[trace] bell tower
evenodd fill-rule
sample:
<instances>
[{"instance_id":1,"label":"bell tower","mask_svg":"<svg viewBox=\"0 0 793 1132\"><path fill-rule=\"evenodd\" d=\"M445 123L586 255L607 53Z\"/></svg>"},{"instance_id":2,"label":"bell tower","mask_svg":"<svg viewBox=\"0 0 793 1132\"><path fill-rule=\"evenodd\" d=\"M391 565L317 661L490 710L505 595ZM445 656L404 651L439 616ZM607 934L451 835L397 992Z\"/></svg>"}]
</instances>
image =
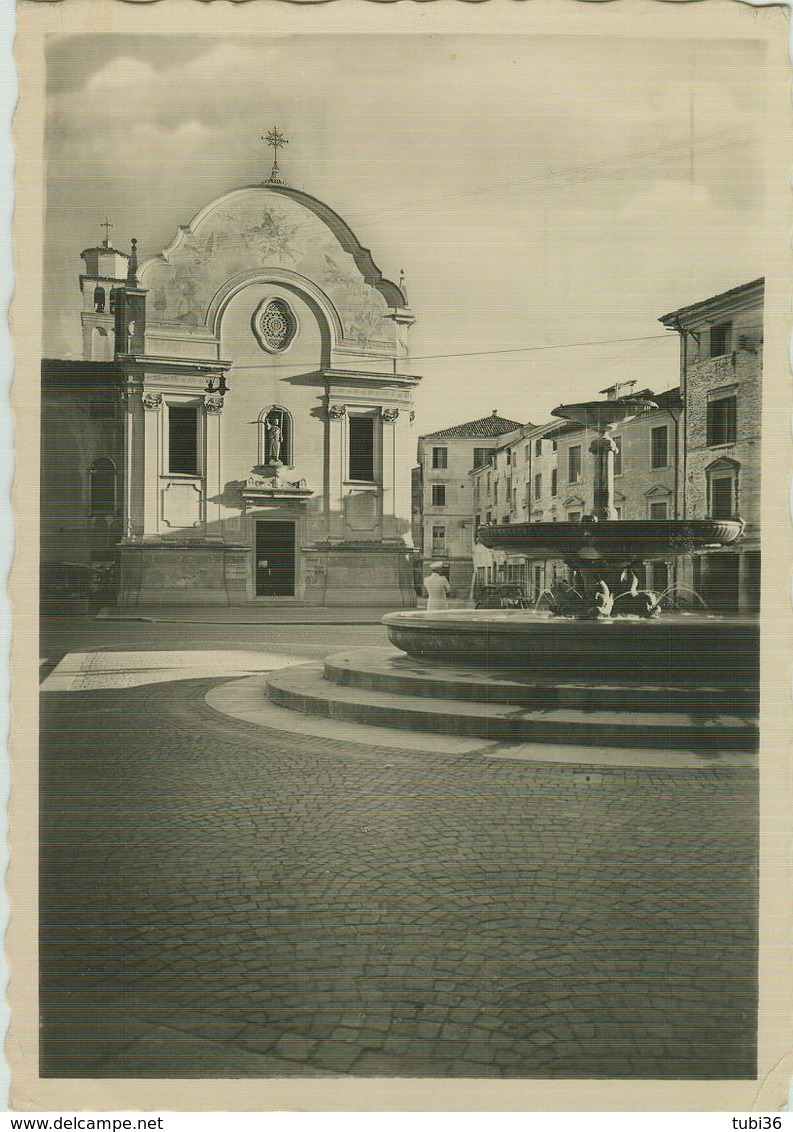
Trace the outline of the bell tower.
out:
<instances>
[{"instance_id":1,"label":"bell tower","mask_svg":"<svg viewBox=\"0 0 793 1132\"><path fill-rule=\"evenodd\" d=\"M127 264L126 281L115 292L114 312L115 316L115 355L140 354L145 353L146 307L146 290L140 288L138 278L137 240L133 238Z\"/></svg>"},{"instance_id":2,"label":"bell tower","mask_svg":"<svg viewBox=\"0 0 793 1132\"><path fill-rule=\"evenodd\" d=\"M106 234L100 246L85 249L80 253L86 268L80 276L80 286L83 298L81 317L83 340L83 357L87 360L112 360L115 353L115 318L116 292L126 281L128 256L111 245L109 234L112 223L106 219L101 226L105 229Z\"/></svg>"}]
</instances>

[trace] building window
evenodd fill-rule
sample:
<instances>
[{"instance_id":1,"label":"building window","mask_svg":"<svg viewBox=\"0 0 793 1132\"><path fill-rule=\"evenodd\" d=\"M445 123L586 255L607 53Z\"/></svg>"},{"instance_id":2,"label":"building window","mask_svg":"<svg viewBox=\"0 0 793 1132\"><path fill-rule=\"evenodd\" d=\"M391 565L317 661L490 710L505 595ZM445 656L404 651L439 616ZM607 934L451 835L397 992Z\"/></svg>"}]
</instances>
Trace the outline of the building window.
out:
<instances>
[{"instance_id":1,"label":"building window","mask_svg":"<svg viewBox=\"0 0 793 1132\"><path fill-rule=\"evenodd\" d=\"M550 494L553 498L558 494L558 472L555 468L551 470L550 479Z\"/></svg>"},{"instance_id":2,"label":"building window","mask_svg":"<svg viewBox=\"0 0 793 1132\"><path fill-rule=\"evenodd\" d=\"M567 521L572 522L580 522L581 518L581 513L580 509L575 511L569 511L567 514Z\"/></svg>"},{"instance_id":3,"label":"building window","mask_svg":"<svg viewBox=\"0 0 793 1132\"><path fill-rule=\"evenodd\" d=\"M446 486L443 484L433 484L431 488L431 501L433 506L442 507L446 505Z\"/></svg>"},{"instance_id":4,"label":"building window","mask_svg":"<svg viewBox=\"0 0 793 1132\"><path fill-rule=\"evenodd\" d=\"M541 498L542 492L542 475L538 473L534 477L534 496L535 500Z\"/></svg>"},{"instance_id":5,"label":"building window","mask_svg":"<svg viewBox=\"0 0 793 1132\"><path fill-rule=\"evenodd\" d=\"M526 444L524 450L524 462L528 462L530 458L530 444Z\"/></svg>"},{"instance_id":6,"label":"building window","mask_svg":"<svg viewBox=\"0 0 793 1132\"><path fill-rule=\"evenodd\" d=\"M556 453L558 450L558 443L555 439L552 442L552 452Z\"/></svg>"},{"instance_id":7,"label":"building window","mask_svg":"<svg viewBox=\"0 0 793 1132\"><path fill-rule=\"evenodd\" d=\"M492 511L488 511L486 514L486 525L491 525L493 520L492 519Z\"/></svg>"},{"instance_id":8,"label":"building window","mask_svg":"<svg viewBox=\"0 0 793 1132\"><path fill-rule=\"evenodd\" d=\"M649 518L652 520L666 520L668 517L668 501L660 501L658 502L651 502L649 510Z\"/></svg>"},{"instance_id":9,"label":"building window","mask_svg":"<svg viewBox=\"0 0 793 1132\"><path fill-rule=\"evenodd\" d=\"M507 449L506 454L506 465L509 466L511 465L511 451Z\"/></svg>"},{"instance_id":10,"label":"building window","mask_svg":"<svg viewBox=\"0 0 793 1132\"><path fill-rule=\"evenodd\" d=\"M502 516L501 523L504 525L508 525L510 521L510 517L508 513L507 515Z\"/></svg>"},{"instance_id":11,"label":"building window","mask_svg":"<svg viewBox=\"0 0 793 1132\"><path fill-rule=\"evenodd\" d=\"M512 493L512 506L515 510L517 507L517 488L513 488Z\"/></svg>"},{"instance_id":12,"label":"building window","mask_svg":"<svg viewBox=\"0 0 793 1132\"><path fill-rule=\"evenodd\" d=\"M370 416L349 416L349 480L371 482L375 479L374 470L374 418Z\"/></svg>"},{"instance_id":13,"label":"building window","mask_svg":"<svg viewBox=\"0 0 793 1132\"><path fill-rule=\"evenodd\" d=\"M665 468L668 464L668 430L667 426L661 426L651 429L651 467L654 469Z\"/></svg>"},{"instance_id":14,"label":"building window","mask_svg":"<svg viewBox=\"0 0 793 1132\"><path fill-rule=\"evenodd\" d=\"M736 462L727 458L720 458L705 469L707 485L707 497L708 515L713 518L722 519L735 517L738 512L738 478L740 465Z\"/></svg>"},{"instance_id":15,"label":"building window","mask_svg":"<svg viewBox=\"0 0 793 1132\"><path fill-rule=\"evenodd\" d=\"M286 465L293 464L293 428L291 414L282 407L273 405L263 410L259 415L259 442L258 447L260 464L279 462Z\"/></svg>"},{"instance_id":16,"label":"building window","mask_svg":"<svg viewBox=\"0 0 793 1132\"><path fill-rule=\"evenodd\" d=\"M446 528L443 526L432 526L432 550L433 554L446 552Z\"/></svg>"},{"instance_id":17,"label":"building window","mask_svg":"<svg viewBox=\"0 0 793 1132\"><path fill-rule=\"evenodd\" d=\"M542 438L537 438L535 441L535 455L539 457L542 455Z\"/></svg>"},{"instance_id":18,"label":"building window","mask_svg":"<svg viewBox=\"0 0 793 1132\"><path fill-rule=\"evenodd\" d=\"M616 450L614 454L614 476L622 475L623 471L622 458L622 436L614 436L613 440L616 446Z\"/></svg>"},{"instance_id":19,"label":"building window","mask_svg":"<svg viewBox=\"0 0 793 1132\"><path fill-rule=\"evenodd\" d=\"M737 399L734 394L709 401L707 407L707 445L713 447L735 442L737 435Z\"/></svg>"},{"instance_id":20,"label":"building window","mask_svg":"<svg viewBox=\"0 0 793 1132\"><path fill-rule=\"evenodd\" d=\"M581 445L568 448L568 482L573 483L580 482L581 476Z\"/></svg>"},{"instance_id":21,"label":"building window","mask_svg":"<svg viewBox=\"0 0 793 1132\"><path fill-rule=\"evenodd\" d=\"M195 406L169 405L168 410L168 468L170 473L194 475L199 475L198 410Z\"/></svg>"},{"instance_id":22,"label":"building window","mask_svg":"<svg viewBox=\"0 0 793 1132\"><path fill-rule=\"evenodd\" d=\"M481 524L481 514L476 514L474 518L474 531L476 531Z\"/></svg>"},{"instance_id":23,"label":"building window","mask_svg":"<svg viewBox=\"0 0 793 1132\"><path fill-rule=\"evenodd\" d=\"M493 450L492 448L473 448L473 467L476 468L488 463L491 458Z\"/></svg>"},{"instance_id":24,"label":"building window","mask_svg":"<svg viewBox=\"0 0 793 1132\"><path fill-rule=\"evenodd\" d=\"M108 458L97 458L89 467L89 508L92 514L116 511L116 468L114 462Z\"/></svg>"},{"instance_id":25,"label":"building window","mask_svg":"<svg viewBox=\"0 0 793 1132\"><path fill-rule=\"evenodd\" d=\"M432 447L432 469L447 469L447 461L448 451L446 447Z\"/></svg>"},{"instance_id":26,"label":"building window","mask_svg":"<svg viewBox=\"0 0 793 1132\"><path fill-rule=\"evenodd\" d=\"M116 303L117 289L111 289L109 293L109 313L115 313Z\"/></svg>"},{"instance_id":27,"label":"building window","mask_svg":"<svg viewBox=\"0 0 793 1132\"><path fill-rule=\"evenodd\" d=\"M714 518L732 518L734 513L734 476L719 476L710 479L710 515Z\"/></svg>"},{"instance_id":28,"label":"building window","mask_svg":"<svg viewBox=\"0 0 793 1132\"><path fill-rule=\"evenodd\" d=\"M709 356L713 358L725 355L731 352L732 323L726 323L716 326L712 326L710 330L709 341Z\"/></svg>"},{"instance_id":29,"label":"building window","mask_svg":"<svg viewBox=\"0 0 793 1132\"><path fill-rule=\"evenodd\" d=\"M94 311L97 313L105 313L106 294L104 288L99 285L95 287L93 295Z\"/></svg>"}]
</instances>

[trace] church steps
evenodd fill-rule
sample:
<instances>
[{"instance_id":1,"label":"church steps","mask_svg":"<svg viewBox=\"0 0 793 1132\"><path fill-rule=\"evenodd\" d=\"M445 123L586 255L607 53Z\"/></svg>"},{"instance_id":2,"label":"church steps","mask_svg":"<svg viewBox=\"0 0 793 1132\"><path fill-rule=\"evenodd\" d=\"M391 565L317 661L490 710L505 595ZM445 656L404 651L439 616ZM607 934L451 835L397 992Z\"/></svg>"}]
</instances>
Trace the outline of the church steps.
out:
<instances>
[{"instance_id":1,"label":"church steps","mask_svg":"<svg viewBox=\"0 0 793 1132\"><path fill-rule=\"evenodd\" d=\"M267 696L277 705L310 714L372 725L475 736L508 742L562 743L601 746L706 751L755 749L757 738L756 725L742 716L722 714L709 717L682 712L656 711L635 712L561 708L534 711L521 705L398 694L336 684L325 678L322 664L297 665L268 675Z\"/></svg>"},{"instance_id":2,"label":"church steps","mask_svg":"<svg viewBox=\"0 0 793 1132\"><path fill-rule=\"evenodd\" d=\"M596 684L583 680L564 681L524 679L508 669L474 669L461 665L430 664L413 661L397 649L371 647L356 649L331 655L324 662L325 679L340 685L400 695L508 704L541 710L556 709L682 712L696 716L719 714L756 714L756 692L750 688L724 688L713 684L687 685L660 685L643 682L611 681Z\"/></svg>"}]
</instances>

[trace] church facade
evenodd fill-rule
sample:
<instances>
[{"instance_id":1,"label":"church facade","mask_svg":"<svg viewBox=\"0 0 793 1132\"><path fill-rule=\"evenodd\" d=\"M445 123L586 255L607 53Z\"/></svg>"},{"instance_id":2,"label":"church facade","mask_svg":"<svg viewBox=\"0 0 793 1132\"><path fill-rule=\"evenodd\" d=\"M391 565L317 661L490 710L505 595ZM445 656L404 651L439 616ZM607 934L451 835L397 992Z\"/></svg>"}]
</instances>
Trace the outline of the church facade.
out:
<instances>
[{"instance_id":1,"label":"church facade","mask_svg":"<svg viewBox=\"0 0 793 1132\"><path fill-rule=\"evenodd\" d=\"M329 605L414 606L411 523L412 394L420 379L410 372L408 334L414 319L401 286L385 279L345 222L324 203L281 182L276 169L270 181L232 191L203 208L163 253L138 266L134 241L129 256L114 249L108 240L82 253L86 268L81 277L84 362L44 362L43 558L65 555L54 528L68 510L71 557L96 555L104 531L103 557L114 555L117 601L124 606L301 602ZM61 502L47 506L50 490ZM101 514L100 538L93 534Z\"/></svg>"}]
</instances>

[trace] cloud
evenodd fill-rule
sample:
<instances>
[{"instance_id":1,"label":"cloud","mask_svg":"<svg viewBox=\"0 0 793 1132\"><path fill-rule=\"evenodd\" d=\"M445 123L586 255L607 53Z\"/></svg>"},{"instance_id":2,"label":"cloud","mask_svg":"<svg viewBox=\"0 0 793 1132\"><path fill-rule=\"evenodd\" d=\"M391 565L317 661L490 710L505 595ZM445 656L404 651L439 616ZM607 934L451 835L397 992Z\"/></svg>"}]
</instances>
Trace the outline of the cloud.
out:
<instances>
[{"instance_id":1,"label":"cloud","mask_svg":"<svg viewBox=\"0 0 793 1132\"><path fill-rule=\"evenodd\" d=\"M206 144L215 133L196 118L178 124L174 129L154 122L144 122L136 123L131 132L133 138L148 145L165 146L169 148L175 147L177 152L183 148Z\"/></svg>"},{"instance_id":2,"label":"cloud","mask_svg":"<svg viewBox=\"0 0 793 1132\"><path fill-rule=\"evenodd\" d=\"M92 75L86 84L85 91L90 93L113 92L120 92L132 87L151 84L157 75L152 66L141 60L125 56L121 56L109 62Z\"/></svg>"}]
</instances>

